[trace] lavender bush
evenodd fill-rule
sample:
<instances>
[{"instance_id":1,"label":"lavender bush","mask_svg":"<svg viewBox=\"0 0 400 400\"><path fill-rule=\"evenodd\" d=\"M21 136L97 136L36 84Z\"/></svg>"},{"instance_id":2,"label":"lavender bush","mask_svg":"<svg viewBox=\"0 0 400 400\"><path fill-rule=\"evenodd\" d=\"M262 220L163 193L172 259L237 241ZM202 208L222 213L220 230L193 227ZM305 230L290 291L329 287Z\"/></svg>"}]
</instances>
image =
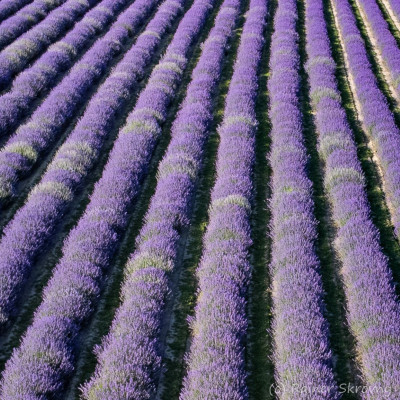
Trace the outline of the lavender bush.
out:
<instances>
[{"instance_id":1,"label":"lavender bush","mask_svg":"<svg viewBox=\"0 0 400 400\"><path fill-rule=\"evenodd\" d=\"M224 118L219 130L220 138L216 169L217 177L211 196L209 223L204 239L204 247L202 259L197 272L199 282L198 299L192 324L193 337L188 358L188 373L185 379L180 399L248 399L244 356L247 325L246 306L246 296L251 274L251 267L249 261L249 248L251 241L249 217L253 191L252 178L252 169L255 157L255 133L256 127L255 102L258 86L257 72L263 43L263 32L267 9L266 0L251 0L227 97Z\"/></svg>"},{"instance_id":2,"label":"lavender bush","mask_svg":"<svg viewBox=\"0 0 400 400\"><path fill-rule=\"evenodd\" d=\"M31 2L33 0L2 0L0 4L0 23L11 15L16 13L16 12L27 4Z\"/></svg>"},{"instance_id":3,"label":"lavender bush","mask_svg":"<svg viewBox=\"0 0 400 400\"><path fill-rule=\"evenodd\" d=\"M4 21L0 25L0 50L10 43L16 38L46 17L50 11L64 3L67 0L34 0L32 3L21 9L14 15Z\"/></svg>"},{"instance_id":4,"label":"lavender bush","mask_svg":"<svg viewBox=\"0 0 400 400\"><path fill-rule=\"evenodd\" d=\"M33 58L39 55L42 51L75 23L77 19L89 10L99 0L69 0L53 11L39 24L24 34L3 50L0 54L0 90L9 84L13 76L22 70L28 63Z\"/></svg>"},{"instance_id":5,"label":"lavender bush","mask_svg":"<svg viewBox=\"0 0 400 400\"><path fill-rule=\"evenodd\" d=\"M35 313L32 325L28 329L19 348L15 350L6 366L1 383L1 395L4 400L17 400L43 396L62 397L62 386L74 369L75 339L84 323L91 314L101 289L102 282L108 268L121 231L127 224L127 208L138 191L141 179L146 170L153 150L161 131L160 125L166 118L168 104L174 96L175 88L181 78L188 61L187 56L194 41L199 35L213 4L203 0L196 0L184 17L165 55L153 72L146 89L141 93L136 106L127 123L116 142L102 177L97 184L85 213L71 232L64 245L63 254L43 294L43 301Z\"/></svg>"},{"instance_id":6,"label":"lavender bush","mask_svg":"<svg viewBox=\"0 0 400 400\"><path fill-rule=\"evenodd\" d=\"M272 38L270 67L271 75L268 86L270 94L270 114L272 125L271 137L272 141L269 159L272 169L271 228L272 250L270 270L272 282L274 355L275 375L279 399L302 399L325 400L338 398L338 391L332 371L332 361L327 322L324 316L323 288L320 273L320 264L315 252L315 242L317 234L312 195L312 184L307 175L307 154L302 133L302 118L299 106L299 71L298 36L296 32L297 12L295 0L283 0L279 3L275 18L275 31Z\"/></svg>"},{"instance_id":7,"label":"lavender bush","mask_svg":"<svg viewBox=\"0 0 400 400\"><path fill-rule=\"evenodd\" d=\"M0 297L0 306L1 314L5 322L9 313L13 311L15 300L31 270L35 257L49 238L68 207L73 202L76 189L80 186L98 158L118 112L124 105L135 85L144 74L145 67L151 62L153 52L160 43L162 36L171 25L181 10L181 3L171 0L167 0L161 7L155 17L149 24L133 46L113 71L91 100L83 116L65 142L59 149L39 184L34 187L27 202L17 213L5 230L5 234L0 242L0 253L4 254L0 261L1 270Z\"/></svg>"},{"instance_id":8,"label":"lavender bush","mask_svg":"<svg viewBox=\"0 0 400 400\"><path fill-rule=\"evenodd\" d=\"M346 296L348 321L352 332L356 340L356 347L367 390L362 398L377 400L394 400L400 398L400 312L386 258L382 253L379 243L379 234L370 217L370 210L365 189L365 180L357 154L357 149L342 106L335 77L336 64L332 59L326 25L324 18L322 0L306 0L306 24L308 63L307 67L313 108L315 112L315 121L319 137L318 150L325 167L324 183L326 192L331 203L336 230L335 248L342 264L341 272Z\"/></svg>"},{"instance_id":9,"label":"lavender bush","mask_svg":"<svg viewBox=\"0 0 400 400\"><path fill-rule=\"evenodd\" d=\"M373 0L357 0L357 3L361 11L364 18L364 23L368 26L372 33L372 39L376 44L377 48L376 49L380 54L384 62L384 67L388 72L390 76L390 80L389 82L395 93L396 98L400 101L400 50L394 37L390 31L388 25L383 16L377 3Z\"/></svg>"},{"instance_id":10,"label":"lavender bush","mask_svg":"<svg viewBox=\"0 0 400 400\"><path fill-rule=\"evenodd\" d=\"M400 131L397 127L386 100L384 96L377 86L377 82L370 65L364 43L357 27L354 15L347 0L332 0L339 30L346 56L346 65L351 78L354 84L354 95L359 105L359 112L365 132L370 139L374 151L377 157L383 180L383 186L396 235L399 239L400 229L400 154L398 150L400 146Z\"/></svg>"},{"instance_id":11,"label":"lavender bush","mask_svg":"<svg viewBox=\"0 0 400 400\"><path fill-rule=\"evenodd\" d=\"M400 24L400 3L396 0L381 0L382 3L389 14L396 25L399 30Z\"/></svg>"},{"instance_id":12,"label":"lavender bush","mask_svg":"<svg viewBox=\"0 0 400 400\"><path fill-rule=\"evenodd\" d=\"M168 291L170 273L176 261L181 233L189 224L192 199L197 179L203 160L205 143L208 138L213 106L212 95L220 77L221 67L227 42L232 33L240 8L240 0L225 0L216 18L215 24L203 46L201 57L193 72L191 81L185 99L172 128L172 138L165 155L158 169L156 191L152 199L140 234L136 242L136 250L128 262L121 297L122 303L112 324L111 332L103 341L102 346L97 349L99 363L94 376L83 389L84 397L88 399L106 399L110 398L129 399L144 399L151 398L155 392L161 364L162 340L159 335L164 314L164 306Z\"/></svg>"},{"instance_id":13,"label":"lavender bush","mask_svg":"<svg viewBox=\"0 0 400 400\"><path fill-rule=\"evenodd\" d=\"M11 90L0 97L0 135L5 135L20 122L22 115L28 111L34 100L46 90L50 90L55 84L55 82L60 73L69 69L85 49L88 43L106 28L128 2L128 0L103 0L96 7L89 11L81 21L77 22L73 29L63 38L54 44L29 68L25 70L17 76L13 82Z\"/></svg>"},{"instance_id":14,"label":"lavender bush","mask_svg":"<svg viewBox=\"0 0 400 400\"><path fill-rule=\"evenodd\" d=\"M136 0L118 19L112 26L109 32L95 43L92 47L79 62L75 64L71 71L54 89L26 123L19 128L0 152L0 201L16 194L15 187L22 173L27 174L44 151L49 148L51 144L77 110L79 106L84 100L91 85L104 74L112 59L121 52L128 37L138 30L150 12L160 0Z\"/></svg>"}]
</instances>

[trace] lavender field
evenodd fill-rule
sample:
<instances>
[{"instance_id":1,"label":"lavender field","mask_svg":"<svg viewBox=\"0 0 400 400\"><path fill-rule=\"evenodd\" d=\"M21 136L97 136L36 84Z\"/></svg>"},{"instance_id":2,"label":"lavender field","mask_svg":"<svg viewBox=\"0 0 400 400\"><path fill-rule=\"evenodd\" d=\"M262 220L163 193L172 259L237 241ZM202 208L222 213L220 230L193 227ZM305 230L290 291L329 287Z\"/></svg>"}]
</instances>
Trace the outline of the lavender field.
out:
<instances>
[{"instance_id":1,"label":"lavender field","mask_svg":"<svg viewBox=\"0 0 400 400\"><path fill-rule=\"evenodd\" d=\"M0 400L400 400L400 0L0 0Z\"/></svg>"}]
</instances>

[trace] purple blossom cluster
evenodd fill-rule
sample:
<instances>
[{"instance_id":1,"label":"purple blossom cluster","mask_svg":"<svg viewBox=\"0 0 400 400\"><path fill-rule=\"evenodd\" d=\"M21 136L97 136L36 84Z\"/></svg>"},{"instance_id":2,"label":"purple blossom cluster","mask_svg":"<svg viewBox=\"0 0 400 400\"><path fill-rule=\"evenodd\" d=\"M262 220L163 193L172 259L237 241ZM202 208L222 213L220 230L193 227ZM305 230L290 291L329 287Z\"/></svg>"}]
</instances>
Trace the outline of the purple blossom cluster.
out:
<instances>
[{"instance_id":1,"label":"purple blossom cluster","mask_svg":"<svg viewBox=\"0 0 400 400\"><path fill-rule=\"evenodd\" d=\"M0 298L1 322L6 322L21 289L31 270L36 256L51 236L64 213L73 200L76 190L82 183L99 156L103 145L118 112L124 105L139 79L143 77L146 67L151 60L154 50L161 41L161 37L171 25L181 10L181 4L175 0L167 0L160 8L155 16L137 40L134 46L129 50L91 100L84 114L66 141L59 149L39 184L34 187L27 202L17 213L5 230L0 245L1 258L0 263L1 269Z\"/></svg>"},{"instance_id":2,"label":"purple blossom cluster","mask_svg":"<svg viewBox=\"0 0 400 400\"><path fill-rule=\"evenodd\" d=\"M16 12L27 4L31 2L33 0L2 0L0 4L0 22L1 22Z\"/></svg>"},{"instance_id":3,"label":"purple blossom cluster","mask_svg":"<svg viewBox=\"0 0 400 400\"><path fill-rule=\"evenodd\" d=\"M250 215L253 191L252 178L252 169L255 158L255 135L256 127L255 102L258 86L258 66L261 56L263 41L263 33L267 12L267 0L251 0L242 34L241 41L227 98L223 122L219 129L220 139L216 167L217 177L211 196L209 223L204 239L202 259L197 271L199 283L197 304L194 318L191 323L193 335L187 360L188 368L180 398L184 400L199 399L228 399L243 400L248 398L245 364L245 344L247 327L246 300L251 273L249 258L249 248L251 244Z\"/></svg>"},{"instance_id":4,"label":"purple blossom cluster","mask_svg":"<svg viewBox=\"0 0 400 400\"><path fill-rule=\"evenodd\" d=\"M57 39L91 8L99 0L68 0L62 5L50 13L43 21L20 37L0 52L0 90L10 83L14 75L22 71L29 61L40 54L43 50Z\"/></svg>"},{"instance_id":5,"label":"purple blossom cluster","mask_svg":"<svg viewBox=\"0 0 400 400\"><path fill-rule=\"evenodd\" d=\"M338 398L338 390L332 370L332 354L330 349L328 325L324 315L323 288L320 273L320 264L315 251L315 244L317 233L312 190L312 183L307 175L307 166L308 158L302 133L302 118L299 101L299 59L298 36L296 31L297 15L296 0L281 0L275 15L275 31L272 38L270 68L271 74L268 86L270 94L270 116L272 124L271 137L272 141L269 159L272 170L272 196L270 201L271 217L272 258L270 268L272 283L273 317L273 328L275 375L277 386L284 389L281 399L303 399L324 400Z\"/></svg>"},{"instance_id":6,"label":"purple blossom cluster","mask_svg":"<svg viewBox=\"0 0 400 400\"><path fill-rule=\"evenodd\" d=\"M97 349L98 365L94 376L83 389L84 397L88 399L147 399L154 395L161 366L162 352L162 340L160 334L169 287L170 274L176 264L181 233L190 223L191 205L198 175L203 161L205 144L209 134L209 125L213 116L213 94L220 77L221 68L228 40L232 36L235 22L240 10L240 0L225 0L220 9L208 38L203 45L202 54L195 69L183 103L172 128L172 139L158 169L156 190L145 218L145 223L136 242L136 250L128 262L121 297L122 303L117 311L109 334Z\"/></svg>"},{"instance_id":7,"label":"purple blossom cluster","mask_svg":"<svg viewBox=\"0 0 400 400\"><path fill-rule=\"evenodd\" d=\"M159 0L136 0L125 12L121 14L106 35L99 39L80 61L76 63L67 76L51 92L41 105L33 114L28 122L21 126L9 140L0 152L0 201L16 194L16 185L21 175L29 172L35 164L39 157L51 144L62 131L69 119L73 117L79 106L84 100L92 84L104 74L113 58L123 50L123 45L131 34L137 31L152 9L158 4ZM126 4L124 0L115 0L120 1Z\"/></svg>"},{"instance_id":8,"label":"purple blossom cluster","mask_svg":"<svg viewBox=\"0 0 400 400\"><path fill-rule=\"evenodd\" d=\"M0 135L4 136L19 123L24 113L27 112L34 101L43 91L49 90L55 85L55 81L60 73L69 69L77 58L94 37L107 28L111 21L115 19L118 14L129 0L104 0L97 6L89 11L81 21L77 22L73 29L63 38L54 44L29 68L25 70L16 77L13 83L11 90L0 97Z\"/></svg>"},{"instance_id":9,"label":"purple blossom cluster","mask_svg":"<svg viewBox=\"0 0 400 400\"><path fill-rule=\"evenodd\" d=\"M307 37L308 71L312 104L315 111L315 122L319 136L318 151L325 164L324 186L332 206L333 218L336 228L335 248L342 264L341 272L343 279L347 303L348 322L356 340L356 348L358 353L365 382L368 387L364 398L378 400L394 400L400 398L400 312L386 258L382 253L379 242L379 234L370 217L370 209L365 189L365 180L357 154L357 149L342 106L335 76L336 65L332 58L326 24L324 17L322 0L306 0L306 33Z\"/></svg>"},{"instance_id":10,"label":"purple blossom cluster","mask_svg":"<svg viewBox=\"0 0 400 400\"><path fill-rule=\"evenodd\" d=\"M394 89L396 97L400 99L400 50L394 37L390 31L387 23L383 16L379 7L375 0L357 0L357 3L361 11L364 18L364 21L371 31L373 37L371 38L377 45L377 50L380 54L384 62L384 67L388 70L390 77L389 83Z\"/></svg>"},{"instance_id":11,"label":"purple blossom cluster","mask_svg":"<svg viewBox=\"0 0 400 400\"><path fill-rule=\"evenodd\" d=\"M347 0L333 0L334 10L338 24L339 32L344 48L346 64L351 79L354 85L353 89L355 98L359 105L359 112L365 132L371 140L372 147L377 157L380 170L382 175L383 187L394 227L396 236L400 238L400 152L400 131L396 125L388 104L383 94L378 87L376 78L371 68L363 40L357 27L355 18Z\"/></svg>"},{"instance_id":12,"label":"purple blossom cluster","mask_svg":"<svg viewBox=\"0 0 400 400\"><path fill-rule=\"evenodd\" d=\"M4 21L0 25L0 49L2 49L9 44L19 36L46 17L50 11L64 3L67 0L34 0L32 3L21 9L14 15Z\"/></svg>"},{"instance_id":13,"label":"purple blossom cluster","mask_svg":"<svg viewBox=\"0 0 400 400\"><path fill-rule=\"evenodd\" d=\"M96 185L85 213L71 232L64 245L63 255L43 293L43 301L35 313L32 323L25 334L20 347L16 349L7 364L1 382L1 398L5 400L25 400L29 398L62 398L62 390L63 386L74 369L76 347L75 341L83 324L91 315L102 286L103 279L107 272L121 232L126 226L128 218L127 210L139 189L141 180L145 173L158 137L161 133L161 124L166 120L168 104L175 94L175 89L187 64L191 46L200 33L214 3L203 0L195 0L193 5L183 18L165 55L153 72L146 89L140 95L136 106L115 144L101 179Z\"/></svg>"}]
</instances>

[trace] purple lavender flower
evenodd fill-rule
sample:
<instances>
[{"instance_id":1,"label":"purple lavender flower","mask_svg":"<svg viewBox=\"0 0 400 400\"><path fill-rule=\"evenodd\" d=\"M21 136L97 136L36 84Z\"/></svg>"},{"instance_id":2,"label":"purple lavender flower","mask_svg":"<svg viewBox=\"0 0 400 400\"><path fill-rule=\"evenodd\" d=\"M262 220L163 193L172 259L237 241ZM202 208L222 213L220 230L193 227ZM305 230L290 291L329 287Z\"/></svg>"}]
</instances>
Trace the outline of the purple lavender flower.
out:
<instances>
[{"instance_id":1,"label":"purple lavender flower","mask_svg":"<svg viewBox=\"0 0 400 400\"><path fill-rule=\"evenodd\" d=\"M124 399L146 399L151 397L155 391L160 370L162 354L162 340L159 335L164 313L164 305L169 289L169 277L176 261L182 230L189 225L191 205L198 175L203 161L205 143L208 137L213 105L212 95L220 77L221 67L228 39L233 33L235 22L240 10L240 0L225 0L216 18L215 24L203 46L201 57L192 74L192 80L187 90L186 97L173 125L171 134L172 139L158 170L156 191L152 199L144 221L146 221L136 242L136 250L129 260L122 292L122 304L118 310L109 335L104 340L102 346L97 349L99 363L94 376L83 389L84 397L88 399L105 399L109 397Z\"/></svg>"},{"instance_id":2,"label":"purple lavender flower","mask_svg":"<svg viewBox=\"0 0 400 400\"><path fill-rule=\"evenodd\" d=\"M298 90L299 86L299 69L298 36L296 32L297 12L295 0L283 0L279 3L275 18L275 31L272 38L270 67L271 75L268 86L270 94L270 114L272 125L272 141L269 159L272 170L271 224L272 258L270 269L272 280L274 357L276 385L280 389L279 398L287 400L292 399L302 399L325 400L338 398L338 389L332 372L332 356L329 340L328 325L323 313L324 308L322 283L320 273L320 264L315 251L315 242L317 234L312 195L312 184L307 175L307 154L302 133L302 118L299 106Z\"/></svg>"},{"instance_id":3,"label":"purple lavender flower","mask_svg":"<svg viewBox=\"0 0 400 400\"><path fill-rule=\"evenodd\" d=\"M390 16L398 29L400 28L400 3L396 0L381 0L381 2Z\"/></svg>"},{"instance_id":4,"label":"purple lavender flower","mask_svg":"<svg viewBox=\"0 0 400 400\"><path fill-rule=\"evenodd\" d=\"M6 366L1 384L1 397L5 400L17 400L35 396L62 396L62 388L73 369L75 352L74 341L82 326L91 314L120 235L128 220L127 210L138 191L156 143L161 131L160 125L166 118L168 106L174 95L175 87L179 82L188 61L189 50L200 33L213 4L204 0L195 0L193 5L183 18L174 37L163 58L154 70L145 90L141 93L135 108L115 144L102 177L96 185L89 204L84 214L65 242L62 256L43 294L43 301L35 313L32 325L28 329L19 348L15 350ZM162 12L158 24L166 17ZM172 1L172 7L176 9L176 1Z\"/></svg>"},{"instance_id":5,"label":"purple lavender flower","mask_svg":"<svg viewBox=\"0 0 400 400\"><path fill-rule=\"evenodd\" d=\"M82 17L98 0L69 0L49 14L42 22L27 32L0 52L0 90L9 84L13 76L22 70L28 63L33 58L39 55L42 51L75 23L78 18Z\"/></svg>"},{"instance_id":6,"label":"purple lavender flower","mask_svg":"<svg viewBox=\"0 0 400 400\"><path fill-rule=\"evenodd\" d=\"M73 29L68 32L66 36L54 44L29 68L20 73L13 82L11 90L0 97L0 135L6 135L19 124L22 116L28 110L35 100L43 91L51 89L55 84L57 76L63 71L68 70L73 64L77 57L79 57L87 44L107 27L112 20L116 18L118 14L128 2L128 0L104 0L87 13L81 21L77 22Z\"/></svg>"},{"instance_id":7,"label":"purple lavender flower","mask_svg":"<svg viewBox=\"0 0 400 400\"><path fill-rule=\"evenodd\" d=\"M0 49L3 48L23 33L29 29L47 16L50 11L64 3L67 0L34 0L32 3L21 9L14 15L4 21L0 25Z\"/></svg>"},{"instance_id":8,"label":"purple lavender flower","mask_svg":"<svg viewBox=\"0 0 400 400\"><path fill-rule=\"evenodd\" d=\"M400 398L400 309L397 301L387 260L381 250L379 243L379 234L370 217L370 208L365 189L365 178L358 159L356 146L343 109L335 77L336 66L332 58L326 24L324 17L322 0L306 0L306 24L308 63L307 67L317 130L319 134L318 151L325 164L325 189L332 206L333 218L337 230L334 244L342 265L341 271L347 302L347 314L350 328L356 340L356 349L359 356L360 366L367 389L364 398L374 400L394 400Z\"/></svg>"},{"instance_id":9,"label":"purple lavender flower","mask_svg":"<svg viewBox=\"0 0 400 400\"><path fill-rule=\"evenodd\" d=\"M376 79L370 65L364 43L357 27L355 18L347 0L334 0L333 4L340 35L346 56L346 66L354 86L353 90L355 98L358 104L358 111L365 132L371 141L372 148L377 157L383 180L383 187L394 227L396 236L399 237L400 231L400 151L400 131L396 125L386 100L383 94L378 87Z\"/></svg>"},{"instance_id":10,"label":"purple lavender flower","mask_svg":"<svg viewBox=\"0 0 400 400\"><path fill-rule=\"evenodd\" d=\"M0 4L0 22L2 22L12 14L15 14L16 12L27 4L31 2L33 0L2 0Z\"/></svg>"},{"instance_id":11,"label":"purple lavender flower","mask_svg":"<svg viewBox=\"0 0 400 400\"><path fill-rule=\"evenodd\" d=\"M5 146L0 152L0 201L15 194L15 186L21 175L30 172L33 166L44 151L49 148L51 144L62 131L66 123L75 113L80 105L84 100L91 85L104 74L113 58L123 50L123 45L130 35L139 29L141 24L160 0L136 0L118 19L104 36L98 40L79 62L75 64L68 75L52 91L42 104L33 114L28 122L21 126L9 140Z\"/></svg>"},{"instance_id":12,"label":"purple lavender flower","mask_svg":"<svg viewBox=\"0 0 400 400\"><path fill-rule=\"evenodd\" d=\"M357 3L364 19L364 22L370 30L372 35L371 39L376 46L376 50L381 56L384 63L383 67L388 71L390 78L389 84L393 88L395 96L400 101L400 50L394 37L391 33L378 5L374 0L357 0Z\"/></svg>"},{"instance_id":13,"label":"purple lavender flower","mask_svg":"<svg viewBox=\"0 0 400 400\"><path fill-rule=\"evenodd\" d=\"M4 255L0 261L1 275L0 292L0 309L5 321L13 309L15 301L31 270L35 257L52 234L67 208L73 200L75 192L84 179L99 156L103 145L119 110L123 105L139 79L143 77L145 68L151 60L154 49L161 41L161 37L172 24L182 6L173 0L169 0L160 8L156 18L152 20L133 46L99 89L89 104L83 116L65 142L58 151L39 184L34 187L27 202L17 213L5 230L5 234L0 242L0 251Z\"/></svg>"},{"instance_id":14,"label":"purple lavender flower","mask_svg":"<svg viewBox=\"0 0 400 400\"><path fill-rule=\"evenodd\" d=\"M51 89L55 83L57 76L63 71L68 70L76 59L95 36L103 31L118 14L123 7L127 4L128 0L103 0L99 5L89 11L81 21L77 22L73 29L68 32L66 36L54 44L29 68L25 70L16 77L10 91L0 97L0 135L6 135L19 124L23 113L29 110L34 101L43 91Z\"/></svg>"},{"instance_id":15,"label":"purple lavender flower","mask_svg":"<svg viewBox=\"0 0 400 400\"><path fill-rule=\"evenodd\" d=\"M252 176L252 169L255 157L255 132L256 128L255 101L258 87L257 74L263 43L263 32L267 10L267 2L263 0L251 0L227 97L223 122L219 130L220 138L216 167L217 177L211 196L209 225L205 234L203 256L197 272L199 282L198 299L192 324L193 337L188 358L188 373L185 379L180 399L222 399L243 400L248 398L244 354L247 325L246 306L246 296L251 274L251 268L249 260L249 248L251 244L250 225L250 205L253 193Z\"/></svg>"}]
</instances>

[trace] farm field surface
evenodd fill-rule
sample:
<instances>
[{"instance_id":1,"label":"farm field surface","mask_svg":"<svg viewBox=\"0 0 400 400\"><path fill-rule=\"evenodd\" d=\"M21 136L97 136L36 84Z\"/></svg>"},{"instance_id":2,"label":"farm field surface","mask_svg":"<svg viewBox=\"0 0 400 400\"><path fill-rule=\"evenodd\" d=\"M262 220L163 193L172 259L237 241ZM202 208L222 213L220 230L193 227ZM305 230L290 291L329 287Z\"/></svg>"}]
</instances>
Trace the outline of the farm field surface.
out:
<instances>
[{"instance_id":1,"label":"farm field surface","mask_svg":"<svg viewBox=\"0 0 400 400\"><path fill-rule=\"evenodd\" d=\"M0 0L0 400L400 400L400 0Z\"/></svg>"}]
</instances>

